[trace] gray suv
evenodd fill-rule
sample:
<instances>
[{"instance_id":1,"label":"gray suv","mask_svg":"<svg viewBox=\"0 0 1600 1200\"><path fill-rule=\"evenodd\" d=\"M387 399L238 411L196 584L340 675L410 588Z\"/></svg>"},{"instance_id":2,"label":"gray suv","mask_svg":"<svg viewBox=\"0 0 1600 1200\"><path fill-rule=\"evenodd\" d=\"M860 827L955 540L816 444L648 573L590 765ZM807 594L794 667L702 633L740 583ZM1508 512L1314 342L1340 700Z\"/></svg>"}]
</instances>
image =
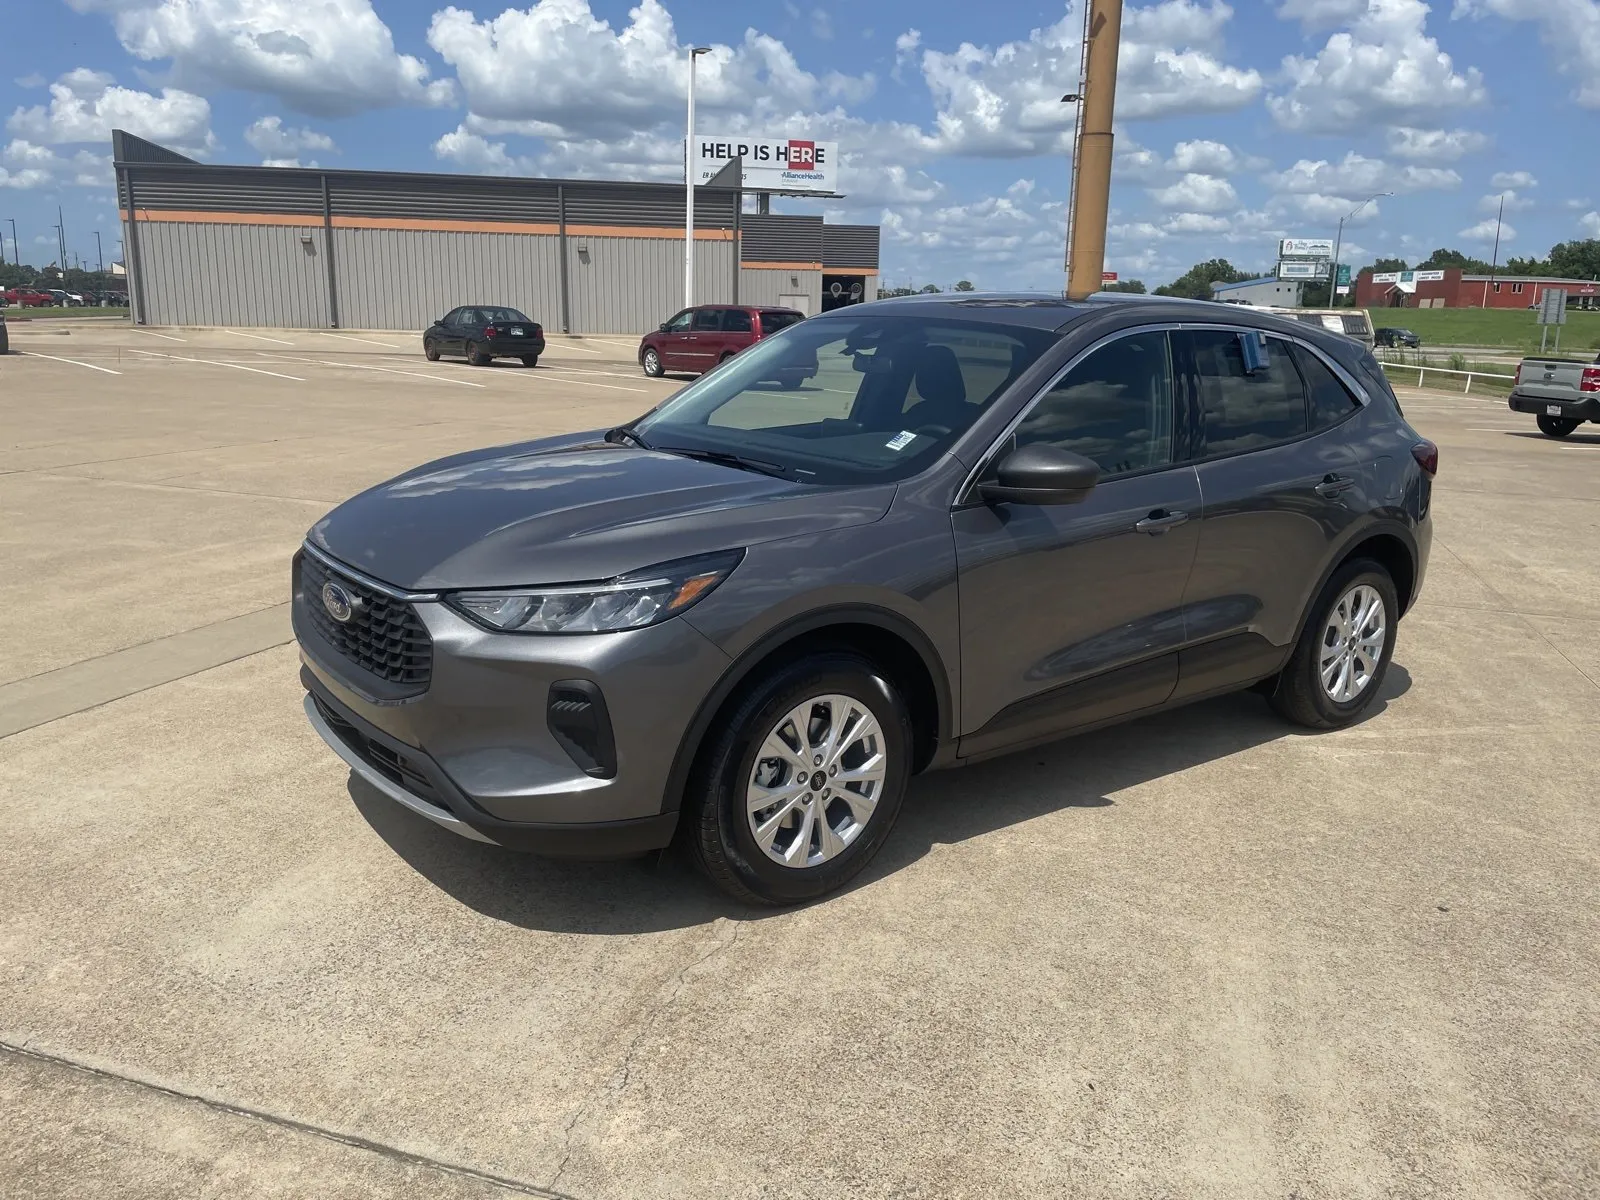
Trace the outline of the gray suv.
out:
<instances>
[{"instance_id":1,"label":"gray suv","mask_svg":"<svg viewBox=\"0 0 1600 1200\"><path fill-rule=\"evenodd\" d=\"M466 838L544 853L605 857L645 852L679 839L714 882L744 901L791 904L828 894L862 870L890 834L911 776L1251 686L1289 720L1317 730L1348 726L1372 706L1427 565L1436 448L1409 427L1378 365L1358 342L1296 322L1221 304L1132 297L1074 302L1039 296L939 296L856 305L805 321L751 347L629 426L482 450L434 461L351 498L315 524L293 563L293 612L311 724L357 775L401 805ZM782 383L800 365L812 376L797 390Z\"/></svg>"}]
</instances>

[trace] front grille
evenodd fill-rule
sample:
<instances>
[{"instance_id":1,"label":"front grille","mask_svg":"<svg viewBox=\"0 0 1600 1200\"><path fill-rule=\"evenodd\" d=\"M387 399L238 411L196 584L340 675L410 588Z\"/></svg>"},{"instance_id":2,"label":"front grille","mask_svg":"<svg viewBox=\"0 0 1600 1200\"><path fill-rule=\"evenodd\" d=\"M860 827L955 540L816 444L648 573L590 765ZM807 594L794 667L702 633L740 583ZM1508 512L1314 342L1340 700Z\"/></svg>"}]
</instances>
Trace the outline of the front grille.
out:
<instances>
[{"instance_id":1,"label":"front grille","mask_svg":"<svg viewBox=\"0 0 1600 1200\"><path fill-rule=\"evenodd\" d=\"M302 556L301 577L304 612L322 639L368 673L388 683L418 694L427 688L431 677L432 651L430 635L410 604L391 598L328 568L308 553ZM334 580L359 602L349 621L335 621L321 598L324 585Z\"/></svg>"},{"instance_id":2,"label":"front grille","mask_svg":"<svg viewBox=\"0 0 1600 1200\"><path fill-rule=\"evenodd\" d=\"M400 752L365 736L353 725L342 717L329 705L313 693L313 700L319 713L337 736L365 762L384 777L424 801L448 812L453 810L434 785L431 779L414 760Z\"/></svg>"}]
</instances>

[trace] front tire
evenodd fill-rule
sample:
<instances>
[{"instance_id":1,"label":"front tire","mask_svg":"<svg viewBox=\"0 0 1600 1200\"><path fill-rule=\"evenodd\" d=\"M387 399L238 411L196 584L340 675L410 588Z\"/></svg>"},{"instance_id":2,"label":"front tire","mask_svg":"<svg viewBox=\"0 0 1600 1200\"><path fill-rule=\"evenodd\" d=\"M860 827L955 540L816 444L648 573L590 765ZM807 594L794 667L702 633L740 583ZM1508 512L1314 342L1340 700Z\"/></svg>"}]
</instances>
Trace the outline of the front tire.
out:
<instances>
[{"instance_id":1,"label":"front tire","mask_svg":"<svg viewBox=\"0 0 1600 1200\"><path fill-rule=\"evenodd\" d=\"M425 358L429 361L435 362L439 360L441 356L436 343L431 340L425 340L424 345L424 350Z\"/></svg>"},{"instance_id":2,"label":"front tire","mask_svg":"<svg viewBox=\"0 0 1600 1200\"><path fill-rule=\"evenodd\" d=\"M480 367L489 365L492 361L492 357L483 351L480 345L475 342L468 342L467 347L467 362L473 366Z\"/></svg>"},{"instance_id":3,"label":"front tire","mask_svg":"<svg viewBox=\"0 0 1600 1200\"><path fill-rule=\"evenodd\" d=\"M1270 695L1270 703L1282 717L1310 729L1330 730L1346 727L1360 719L1377 699L1394 651L1399 613L1397 593L1387 569L1371 559L1358 559L1345 564L1333 575L1312 606L1303 632Z\"/></svg>"},{"instance_id":4,"label":"front tire","mask_svg":"<svg viewBox=\"0 0 1600 1200\"><path fill-rule=\"evenodd\" d=\"M771 905L803 904L839 889L869 863L887 838L901 806L911 770L913 737L908 709L896 689L871 662L849 653L826 653L796 662L759 681L735 706L716 738L702 750L686 807L685 831L697 865L722 891L745 903Z\"/></svg>"},{"instance_id":5,"label":"front tire","mask_svg":"<svg viewBox=\"0 0 1600 1200\"><path fill-rule=\"evenodd\" d=\"M1546 415L1538 415L1537 420L1538 428L1546 435L1553 438L1565 438L1578 428L1580 421L1576 419L1558 417Z\"/></svg>"},{"instance_id":6,"label":"front tire","mask_svg":"<svg viewBox=\"0 0 1600 1200\"><path fill-rule=\"evenodd\" d=\"M651 347L645 351L641 360L642 369L645 375L652 378L661 378L664 373L664 367L658 352Z\"/></svg>"}]
</instances>

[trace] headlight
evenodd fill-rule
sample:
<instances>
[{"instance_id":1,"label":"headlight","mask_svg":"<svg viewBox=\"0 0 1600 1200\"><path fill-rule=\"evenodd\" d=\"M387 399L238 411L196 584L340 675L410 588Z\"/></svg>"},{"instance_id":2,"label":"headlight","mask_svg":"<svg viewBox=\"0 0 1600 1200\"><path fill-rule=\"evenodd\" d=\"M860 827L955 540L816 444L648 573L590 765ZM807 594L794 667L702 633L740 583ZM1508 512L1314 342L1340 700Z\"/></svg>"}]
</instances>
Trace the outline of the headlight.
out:
<instances>
[{"instance_id":1,"label":"headlight","mask_svg":"<svg viewBox=\"0 0 1600 1200\"><path fill-rule=\"evenodd\" d=\"M596 584L456 593L446 597L447 603L478 623L500 631L521 633L570 634L618 631L645 627L684 612L719 585L743 559L742 549L664 563Z\"/></svg>"}]
</instances>

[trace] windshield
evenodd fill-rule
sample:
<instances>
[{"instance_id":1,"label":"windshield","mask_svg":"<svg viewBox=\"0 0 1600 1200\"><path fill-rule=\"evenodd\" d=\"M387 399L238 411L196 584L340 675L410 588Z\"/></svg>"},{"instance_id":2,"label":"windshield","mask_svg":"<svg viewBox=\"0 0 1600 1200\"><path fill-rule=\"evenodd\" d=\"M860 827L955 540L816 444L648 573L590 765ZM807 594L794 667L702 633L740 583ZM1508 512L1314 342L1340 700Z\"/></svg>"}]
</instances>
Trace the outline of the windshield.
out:
<instances>
[{"instance_id":1,"label":"windshield","mask_svg":"<svg viewBox=\"0 0 1600 1200\"><path fill-rule=\"evenodd\" d=\"M983 411L1056 340L1052 332L1028 328L906 316L874 316L864 311L862 315L803 321L745 351L681 392L636 426L654 449L729 452L779 467L796 479L823 484L905 479L926 466L968 428Z\"/></svg>"}]
</instances>

